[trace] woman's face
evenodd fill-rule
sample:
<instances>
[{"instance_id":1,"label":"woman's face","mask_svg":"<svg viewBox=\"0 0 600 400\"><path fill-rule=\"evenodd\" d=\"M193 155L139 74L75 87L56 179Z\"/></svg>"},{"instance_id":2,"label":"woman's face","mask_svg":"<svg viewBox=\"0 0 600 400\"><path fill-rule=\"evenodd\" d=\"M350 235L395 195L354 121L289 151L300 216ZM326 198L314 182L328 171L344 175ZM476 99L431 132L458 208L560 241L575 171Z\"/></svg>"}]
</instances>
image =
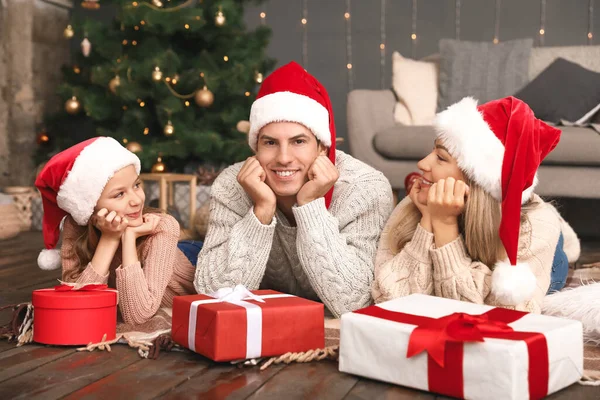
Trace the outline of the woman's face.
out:
<instances>
[{"instance_id":1,"label":"woman's face","mask_svg":"<svg viewBox=\"0 0 600 400\"><path fill-rule=\"evenodd\" d=\"M422 174L421 183L421 189L418 195L418 201L423 204L427 204L429 190L432 184L437 182L441 179L446 179L451 177L457 180L465 180L464 176L457 163L456 159L450 155L446 147L445 148L439 139L434 142L434 147L431 153L417 163L417 167L421 170Z\"/></svg>"}]
</instances>

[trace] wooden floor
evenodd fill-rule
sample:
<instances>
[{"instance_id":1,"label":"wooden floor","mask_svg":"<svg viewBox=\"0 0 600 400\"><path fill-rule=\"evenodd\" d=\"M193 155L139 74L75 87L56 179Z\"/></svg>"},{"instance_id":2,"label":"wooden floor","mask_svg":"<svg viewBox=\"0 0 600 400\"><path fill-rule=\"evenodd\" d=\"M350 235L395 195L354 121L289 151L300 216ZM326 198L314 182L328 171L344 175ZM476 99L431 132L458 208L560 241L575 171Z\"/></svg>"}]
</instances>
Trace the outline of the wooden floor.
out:
<instances>
[{"instance_id":1,"label":"wooden floor","mask_svg":"<svg viewBox=\"0 0 600 400\"><path fill-rule=\"evenodd\" d=\"M217 364L190 352L162 353L157 361L141 359L135 351L123 345L115 345L112 352L77 352L74 348L28 345L18 348L5 341L0 341L0 399L34 398L51 399L59 398L124 399L166 398L173 399L195 398L200 399L380 399L444 399L444 397L356 377L338 372L337 363L329 361L283 366L273 366L262 372L255 368L240 368L227 364ZM28 232L0 243L0 306L29 301L33 289L53 286L59 276L58 272L45 272L36 267L36 258L43 244L40 232ZM600 399L600 388L575 384L549 397L551 399ZM600 242L585 244L582 263L600 261ZM5 323L9 314L3 311L0 315L0 323Z\"/></svg>"}]
</instances>

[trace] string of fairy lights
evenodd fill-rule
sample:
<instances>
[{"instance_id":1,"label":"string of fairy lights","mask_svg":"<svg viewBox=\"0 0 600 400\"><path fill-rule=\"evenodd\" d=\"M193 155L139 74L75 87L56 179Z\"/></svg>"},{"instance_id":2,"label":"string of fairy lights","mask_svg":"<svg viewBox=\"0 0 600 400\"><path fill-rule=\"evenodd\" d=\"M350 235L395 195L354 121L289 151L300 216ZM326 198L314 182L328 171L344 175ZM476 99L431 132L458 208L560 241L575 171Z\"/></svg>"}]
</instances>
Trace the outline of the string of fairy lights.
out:
<instances>
[{"instance_id":1,"label":"string of fairy lights","mask_svg":"<svg viewBox=\"0 0 600 400\"><path fill-rule=\"evenodd\" d=\"M345 0L345 10L344 14L345 24L345 32L347 84L349 90L353 89L354 83L352 46L351 11L352 0ZM380 61L380 85L381 89L386 89L386 67L387 51L386 12L387 4L386 0L380 0L380 19L379 24L380 36L379 47ZM302 64L308 70L308 7L307 0L302 0ZM411 22L410 41L412 58L416 58L418 43L418 36L417 25L419 0L411 0ZM540 11L539 28L537 34L538 46L544 46L547 31L546 22L546 16L547 0L540 0ZM491 41L496 44L500 42L500 19L502 7L502 0L494 0L495 4L494 13L494 33ZM454 33L455 39L460 40L461 36L461 20L462 0L454 0ZM588 19L586 37L588 45L593 44L593 30L594 0L588 0Z\"/></svg>"},{"instance_id":2,"label":"string of fairy lights","mask_svg":"<svg viewBox=\"0 0 600 400\"><path fill-rule=\"evenodd\" d=\"M380 46L379 44L380 51L380 84L381 89L385 89L385 81L386 52L386 0L381 0L380 9Z\"/></svg>"},{"instance_id":3,"label":"string of fairy lights","mask_svg":"<svg viewBox=\"0 0 600 400\"><path fill-rule=\"evenodd\" d=\"M351 0L346 0L346 10L344 16L345 20L346 40L346 59L347 63L346 65L347 71L348 91L353 90L353 81L352 48L351 23Z\"/></svg>"},{"instance_id":4,"label":"string of fairy lights","mask_svg":"<svg viewBox=\"0 0 600 400\"><path fill-rule=\"evenodd\" d=\"M494 27L494 33L493 42L494 44L498 44L500 39L499 40L500 28L500 22L501 4L501 0L495 0Z\"/></svg>"},{"instance_id":5,"label":"string of fairy lights","mask_svg":"<svg viewBox=\"0 0 600 400\"><path fill-rule=\"evenodd\" d=\"M539 41L539 46L544 46L545 41L546 27L546 0L541 0L540 9L540 26L538 39Z\"/></svg>"},{"instance_id":6,"label":"string of fairy lights","mask_svg":"<svg viewBox=\"0 0 600 400\"><path fill-rule=\"evenodd\" d=\"M594 6L594 0L589 0L588 11L588 26L587 35L588 45L591 45L593 41L593 26Z\"/></svg>"},{"instance_id":7,"label":"string of fairy lights","mask_svg":"<svg viewBox=\"0 0 600 400\"><path fill-rule=\"evenodd\" d=\"M460 20L461 4L461 0L455 0L455 39L458 40L460 39Z\"/></svg>"}]
</instances>

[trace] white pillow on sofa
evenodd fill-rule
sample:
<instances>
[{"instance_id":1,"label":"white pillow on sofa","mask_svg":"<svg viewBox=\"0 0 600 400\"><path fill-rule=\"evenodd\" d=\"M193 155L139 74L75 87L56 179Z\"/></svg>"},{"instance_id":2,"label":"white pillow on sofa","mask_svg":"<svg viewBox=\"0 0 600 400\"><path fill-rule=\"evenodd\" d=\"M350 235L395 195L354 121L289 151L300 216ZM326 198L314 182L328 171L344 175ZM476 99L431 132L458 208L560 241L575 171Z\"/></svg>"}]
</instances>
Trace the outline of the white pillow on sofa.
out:
<instances>
[{"instance_id":1,"label":"white pillow on sofa","mask_svg":"<svg viewBox=\"0 0 600 400\"><path fill-rule=\"evenodd\" d=\"M414 60L403 57L397 51L392 54L393 67L392 86L399 99L394 110L394 117L396 122L406 125L431 125L436 113L437 106L438 88L439 62L434 55L422 60Z\"/></svg>"}]
</instances>

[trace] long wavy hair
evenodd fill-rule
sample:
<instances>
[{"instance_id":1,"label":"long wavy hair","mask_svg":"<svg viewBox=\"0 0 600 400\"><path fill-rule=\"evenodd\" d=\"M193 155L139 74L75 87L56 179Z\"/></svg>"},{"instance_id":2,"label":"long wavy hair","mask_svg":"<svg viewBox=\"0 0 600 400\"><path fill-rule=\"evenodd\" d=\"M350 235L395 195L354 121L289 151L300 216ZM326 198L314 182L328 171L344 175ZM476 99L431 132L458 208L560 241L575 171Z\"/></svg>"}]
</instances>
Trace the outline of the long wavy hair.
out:
<instances>
[{"instance_id":1,"label":"long wavy hair","mask_svg":"<svg viewBox=\"0 0 600 400\"><path fill-rule=\"evenodd\" d=\"M85 226L79 226L69 214L64 224L68 223L75 228L77 238L72 249L73 253L65 255L68 257L75 255L78 261L79 268L71 273L69 279L77 279L87 266L92 259L97 248L101 235L101 231L94 226L94 217L90 218L88 222ZM138 258L141 258L141 250L148 236L145 236L137 239L136 244ZM152 213L159 214L163 214L162 210L149 207L143 207L142 214Z\"/></svg>"},{"instance_id":2,"label":"long wavy hair","mask_svg":"<svg viewBox=\"0 0 600 400\"><path fill-rule=\"evenodd\" d=\"M464 212L459 216L459 230L463 235L466 248L470 257L492 267L498 261L506 258L506 253L498 233L501 220L501 203L495 199L480 186L465 176L465 181L470 189L469 195L466 200ZM392 227L388 245L394 253L399 253L412 238L421 219L421 213L411 200L396 217L397 225ZM527 217L527 213L539 205L532 197L527 203L522 206L521 213L521 224Z\"/></svg>"}]
</instances>

